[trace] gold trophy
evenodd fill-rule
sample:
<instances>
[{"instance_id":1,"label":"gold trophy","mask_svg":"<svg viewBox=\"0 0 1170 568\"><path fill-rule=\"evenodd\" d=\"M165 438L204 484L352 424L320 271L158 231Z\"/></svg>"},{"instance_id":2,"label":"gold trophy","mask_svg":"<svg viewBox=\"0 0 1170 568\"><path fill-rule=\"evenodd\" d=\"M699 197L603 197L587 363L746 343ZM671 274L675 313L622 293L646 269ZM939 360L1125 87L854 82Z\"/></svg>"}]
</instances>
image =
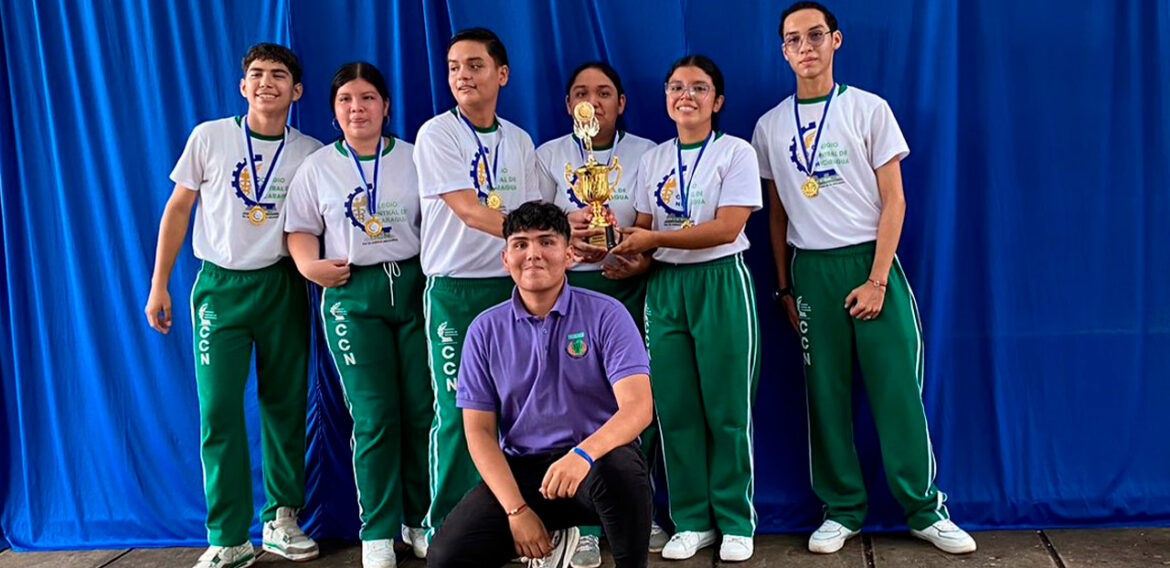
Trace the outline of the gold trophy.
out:
<instances>
[{"instance_id":1,"label":"gold trophy","mask_svg":"<svg viewBox=\"0 0 1170 568\"><path fill-rule=\"evenodd\" d=\"M599 164L593 154L592 139L599 131L600 127L595 115L595 109L590 102L580 102L573 109L573 133L584 145L585 163L582 167L573 169L570 163L565 164L565 178L578 200L588 204L592 210L592 219L589 225L590 229L604 228L604 234L595 235L588 239L589 244L610 249L616 246L615 229L606 219L605 203L612 197L622 174L622 169L617 156L613 155L610 164ZM611 183L610 174L615 171L617 175Z\"/></svg>"}]
</instances>

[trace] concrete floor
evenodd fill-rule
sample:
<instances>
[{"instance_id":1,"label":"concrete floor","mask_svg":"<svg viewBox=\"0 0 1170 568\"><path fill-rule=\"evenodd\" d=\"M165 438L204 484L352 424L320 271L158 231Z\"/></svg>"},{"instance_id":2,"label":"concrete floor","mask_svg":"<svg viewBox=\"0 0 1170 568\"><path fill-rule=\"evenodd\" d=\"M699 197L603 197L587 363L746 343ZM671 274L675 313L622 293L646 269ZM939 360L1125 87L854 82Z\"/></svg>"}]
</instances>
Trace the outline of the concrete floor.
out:
<instances>
[{"instance_id":1,"label":"concrete floor","mask_svg":"<svg viewBox=\"0 0 1170 568\"><path fill-rule=\"evenodd\" d=\"M738 565L744 568L806 567L811 568L860 568L883 567L914 568L936 567L1041 568L1120 567L1170 567L1170 529L1102 529L1094 530L997 531L974 533L980 549L973 554L962 556L947 555L905 533L866 534L851 540L840 553L824 556L810 554L805 549L807 535L757 535L755 557ZM130 549L23 553L7 550L0 552L0 568L190 568L203 549ZM327 541L322 543L322 556L309 564L296 564L261 552L255 567L281 567L302 566L309 568L360 567L360 546L351 542ZM665 561L652 554L650 566L677 568L710 568L719 564L716 547L702 551L689 561ZM406 550L401 550L399 567L422 568L424 563L411 557ZM603 566L614 566L608 556Z\"/></svg>"}]
</instances>

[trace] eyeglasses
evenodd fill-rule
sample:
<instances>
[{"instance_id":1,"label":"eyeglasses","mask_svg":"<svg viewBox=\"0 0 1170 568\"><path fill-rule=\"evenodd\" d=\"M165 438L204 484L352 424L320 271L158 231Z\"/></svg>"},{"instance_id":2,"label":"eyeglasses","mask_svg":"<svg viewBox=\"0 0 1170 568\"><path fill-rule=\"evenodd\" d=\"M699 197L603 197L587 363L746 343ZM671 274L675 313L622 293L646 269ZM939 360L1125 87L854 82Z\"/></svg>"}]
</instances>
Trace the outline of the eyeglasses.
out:
<instances>
[{"instance_id":1,"label":"eyeglasses","mask_svg":"<svg viewBox=\"0 0 1170 568\"><path fill-rule=\"evenodd\" d=\"M833 34L832 30L827 31L818 29L811 31L805 36L798 34L791 34L783 38L783 48L791 51L795 51L799 49L803 41L806 39L812 48L818 48L823 44L827 36Z\"/></svg>"},{"instance_id":2,"label":"eyeglasses","mask_svg":"<svg viewBox=\"0 0 1170 568\"><path fill-rule=\"evenodd\" d=\"M669 82L665 84L665 93L670 96L675 97L681 97L684 92L689 94L692 98L699 99L707 97L713 90L712 85L705 83L696 83L688 86L680 82Z\"/></svg>"}]
</instances>

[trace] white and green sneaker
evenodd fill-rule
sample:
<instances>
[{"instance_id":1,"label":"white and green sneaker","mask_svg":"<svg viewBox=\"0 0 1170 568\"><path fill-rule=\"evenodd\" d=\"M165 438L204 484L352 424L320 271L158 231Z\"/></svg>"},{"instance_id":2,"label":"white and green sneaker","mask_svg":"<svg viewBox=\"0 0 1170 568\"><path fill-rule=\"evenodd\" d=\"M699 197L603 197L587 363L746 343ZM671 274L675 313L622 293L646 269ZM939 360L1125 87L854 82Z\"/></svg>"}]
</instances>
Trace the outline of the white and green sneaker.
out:
<instances>
[{"instance_id":1,"label":"white and green sneaker","mask_svg":"<svg viewBox=\"0 0 1170 568\"><path fill-rule=\"evenodd\" d=\"M277 508L276 519L264 523L263 530L263 550L293 561L305 561L314 559L319 556L318 544L305 534L297 524L296 511L288 507Z\"/></svg>"},{"instance_id":2,"label":"white and green sneaker","mask_svg":"<svg viewBox=\"0 0 1170 568\"><path fill-rule=\"evenodd\" d=\"M211 546L200 556L193 568L243 568L254 565L255 557L254 549L250 541L241 545L229 547Z\"/></svg>"}]
</instances>

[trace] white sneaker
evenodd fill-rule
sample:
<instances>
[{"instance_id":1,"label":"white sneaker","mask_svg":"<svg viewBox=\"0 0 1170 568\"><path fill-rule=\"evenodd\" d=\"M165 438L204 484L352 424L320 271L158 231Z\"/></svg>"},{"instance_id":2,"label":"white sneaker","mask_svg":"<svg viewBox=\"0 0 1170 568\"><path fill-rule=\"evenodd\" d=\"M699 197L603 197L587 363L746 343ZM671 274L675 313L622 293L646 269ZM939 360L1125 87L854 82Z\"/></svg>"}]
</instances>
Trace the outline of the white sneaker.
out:
<instances>
[{"instance_id":1,"label":"white sneaker","mask_svg":"<svg viewBox=\"0 0 1170 568\"><path fill-rule=\"evenodd\" d=\"M750 559L754 551L754 545L753 538L749 536L744 536L724 535L720 550L720 559L725 562L740 562Z\"/></svg>"},{"instance_id":2,"label":"white sneaker","mask_svg":"<svg viewBox=\"0 0 1170 568\"><path fill-rule=\"evenodd\" d=\"M826 520L810 537L808 544L809 552L825 554L838 552L844 545L847 540L860 533L859 530L851 530L837 522L832 520Z\"/></svg>"},{"instance_id":3,"label":"white sneaker","mask_svg":"<svg viewBox=\"0 0 1170 568\"><path fill-rule=\"evenodd\" d=\"M601 560L599 544L599 538L596 536L581 536L575 550L572 555L570 564L572 568L599 568L601 565Z\"/></svg>"},{"instance_id":4,"label":"white sneaker","mask_svg":"<svg viewBox=\"0 0 1170 568\"><path fill-rule=\"evenodd\" d=\"M275 520L264 523L262 549L292 561L305 561L317 558L319 554L318 545L300 529L297 523L295 510L288 507L278 507Z\"/></svg>"},{"instance_id":5,"label":"white sneaker","mask_svg":"<svg viewBox=\"0 0 1170 568\"><path fill-rule=\"evenodd\" d=\"M929 542L942 551L954 554L961 554L974 552L977 547L973 538L966 532L947 518L936 522L922 531L913 530L909 531L916 537Z\"/></svg>"},{"instance_id":6,"label":"white sneaker","mask_svg":"<svg viewBox=\"0 0 1170 568\"><path fill-rule=\"evenodd\" d=\"M553 548L545 558L539 559L529 559L528 568L571 568L571 556L577 547L580 536L579 528L573 527L556 531L552 534Z\"/></svg>"},{"instance_id":7,"label":"white sneaker","mask_svg":"<svg viewBox=\"0 0 1170 568\"><path fill-rule=\"evenodd\" d=\"M420 559L425 559L429 546L426 537L426 529L421 528L402 526L402 540L411 547L413 555Z\"/></svg>"},{"instance_id":8,"label":"white sneaker","mask_svg":"<svg viewBox=\"0 0 1170 568\"><path fill-rule=\"evenodd\" d=\"M655 553L661 552L669 539L669 535L655 522L652 522L650 533L649 547L648 552Z\"/></svg>"},{"instance_id":9,"label":"white sneaker","mask_svg":"<svg viewBox=\"0 0 1170 568\"><path fill-rule=\"evenodd\" d=\"M229 547L211 546L200 556L194 568L244 568L252 565L256 559L253 547L249 541L241 545Z\"/></svg>"},{"instance_id":10,"label":"white sneaker","mask_svg":"<svg viewBox=\"0 0 1170 568\"><path fill-rule=\"evenodd\" d=\"M392 539L377 539L379 540L362 541L362 564L363 568L396 568L396 556L393 548L394 543Z\"/></svg>"},{"instance_id":11,"label":"white sneaker","mask_svg":"<svg viewBox=\"0 0 1170 568\"><path fill-rule=\"evenodd\" d=\"M712 530L699 532L693 531L678 532L671 537L662 550L663 559L679 560L692 558L700 549L713 545L716 540L716 532Z\"/></svg>"}]
</instances>

